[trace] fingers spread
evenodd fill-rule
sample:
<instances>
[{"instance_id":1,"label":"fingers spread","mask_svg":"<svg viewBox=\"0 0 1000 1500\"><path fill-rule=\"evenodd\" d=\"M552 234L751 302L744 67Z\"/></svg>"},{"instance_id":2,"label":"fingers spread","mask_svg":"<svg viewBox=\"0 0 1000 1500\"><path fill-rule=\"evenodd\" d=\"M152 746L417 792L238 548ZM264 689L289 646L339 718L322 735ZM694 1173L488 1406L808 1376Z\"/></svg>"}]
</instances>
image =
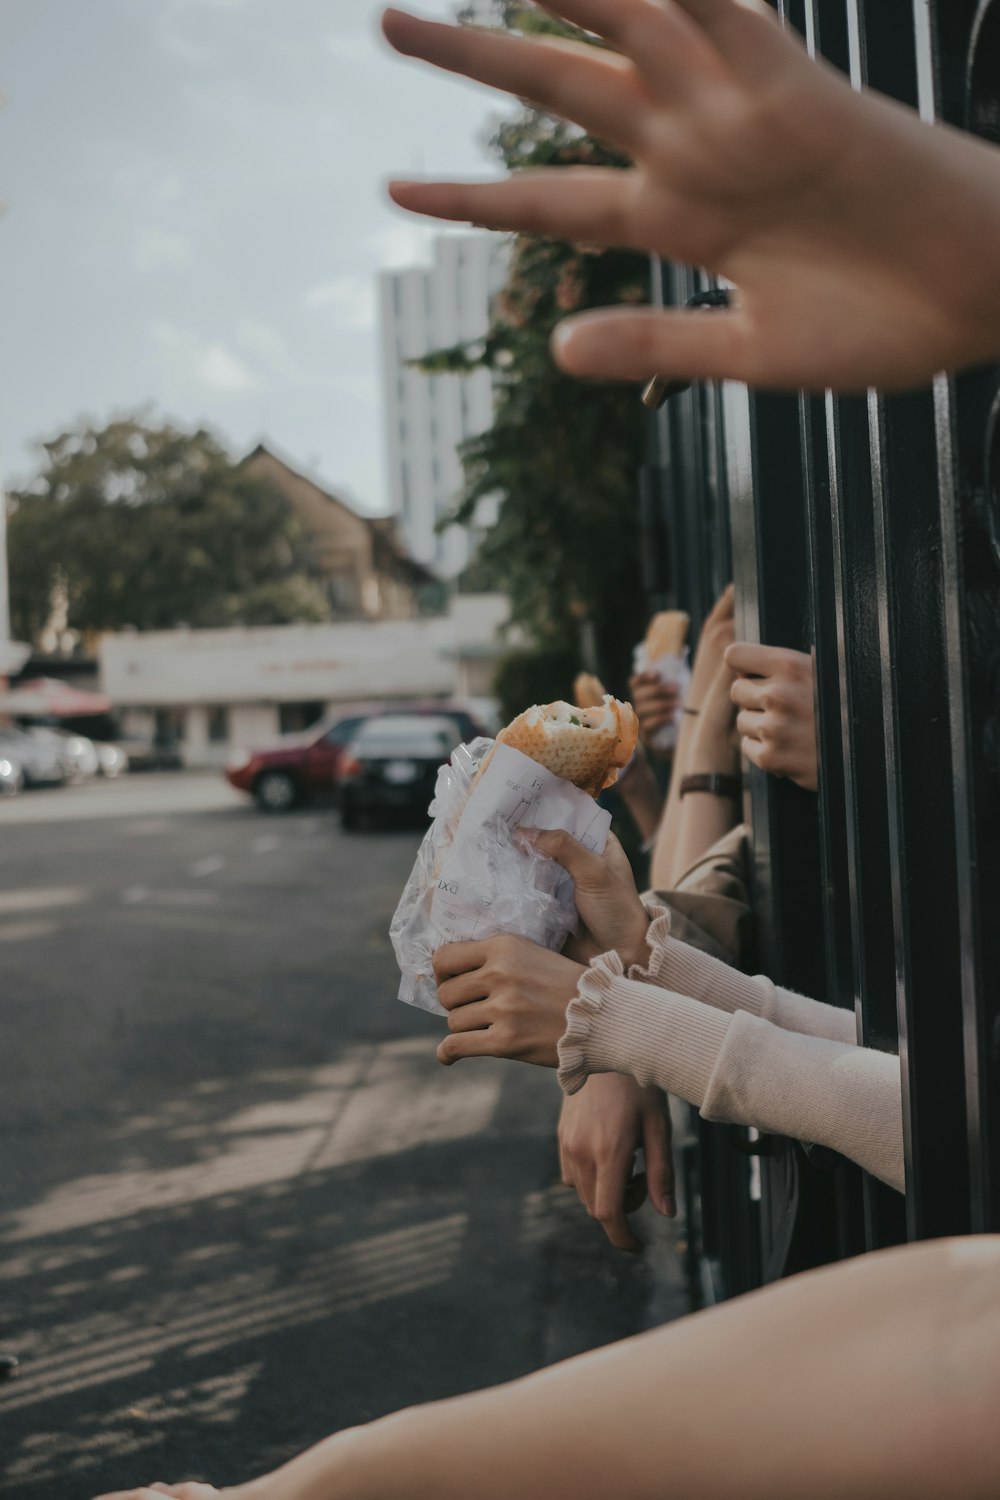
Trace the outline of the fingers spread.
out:
<instances>
[{"instance_id":1,"label":"fingers spread","mask_svg":"<svg viewBox=\"0 0 1000 1500\"><path fill-rule=\"evenodd\" d=\"M643 129L645 110L632 63L614 53L585 43L548 37L524 37L501 31L436 22L391 9L383 15L383 33L397 51L530 101L551 113L579 124L590 134L630 149Z\"/></svg>"},{"instance_id":2,"label":"fingers spread","mask_svg":"<svg viewBox=\"0 0 1000 1500\"><path fill-rule=\"evenodd\" d=\"M797 45L791 37L784 35L771 9L761 0L671 0L674 5L687 14L734 72L747 79L762 79L795 59Z\"/></svg>"},{"instance_id":3,"label":"fingers spread","mask_svg":"<svg viewBox=\"0 0 1000 1500\"><path fill-rule=\"evenodd\" d=\"M586 31L598 34L632 59L639 70L654 86L671 91L690 87L693 82L719 77L722 58L705 33L677 8L645 0L545 0L544 8Z\"/></svg>"},{"instance_id":4,"label":"fingers spread","mask_svg":"<svg viewBox=\"0 0 1000 1500\"><path fill-rule=\"evenodd\" d=\"M525 169L501 181L482 183L393 181L388 185L391 200L409 211L447 220L471 223L479 227L547 236L554 239L614 245L627 244L631 172L613 168L559 167L547 169Z\"/></svg>"},{"instance_id":5,"label":"fingers spread","mask_svg":"<svg viewBox=\"0 0 1000 1500\"><path fill-rule=\"evenodd\" d=\"M569 318L556 327L553 344L556 360L569 374L615 380L645 381L657 375L670 379L721 379L754 380L753 351L747 340L747 325L740 310L716 311L709 318L697 310L618 310L606 309Z\"/></svg>"}]
</instances>

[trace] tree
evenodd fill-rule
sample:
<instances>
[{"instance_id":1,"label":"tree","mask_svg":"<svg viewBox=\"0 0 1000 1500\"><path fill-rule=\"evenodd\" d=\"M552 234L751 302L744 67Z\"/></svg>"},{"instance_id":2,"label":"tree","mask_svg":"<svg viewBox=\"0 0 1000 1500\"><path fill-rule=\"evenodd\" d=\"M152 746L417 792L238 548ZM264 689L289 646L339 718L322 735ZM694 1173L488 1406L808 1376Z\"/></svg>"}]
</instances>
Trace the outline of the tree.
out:
<instances>
[{"instance_id":1,"label":"tree","mask_svg":"<svg viewBox=\"0 0 1000 1500\"><path fill-rule=\"evenodd\" d=\"M202 429L192 433L128 416L99 429L83 424L39 446L43 461L37 478L23 490L11 492L8 532L12 617L16 635L35 642L52 616L54 599L61 600L68 629L85 632L135 627L140 630L325 620L331 617L330 603L314 569L309 539L278 490L235 465L216 439Z\"/></svg>"},{"instance_id":2,"label":"tree","mask_svg":"<svg viewBox=\"0 0 1000 1500\"><path fill-rule=\"evenodd\" d=\"M643 254L515 236L507 276L485 341L444 350L419 362L426 371L460 373L484 366L492 372L497 395L493 427L463 445L464 491L449 521L473 522L481 499L499 497L499 519L484 537L469 580L502 587L512 598L514 619L552 664L581 655L581 638L589 630L596 645L598 668L619 686L627 675L631 647L643 631L645 610L639 578L638 475L645 438L644 413L633 388L574 381L556 369L549 350L550 331L564 314L591 306L648 301L649 262ZM626 167L625 157L567 125L526 107L515 119L501 123L490 145L508 170L545 166L596 165ZM514 0L497 0L500 22L514 29L580 36L574 29Z\"/></svg>"}]
</instances>

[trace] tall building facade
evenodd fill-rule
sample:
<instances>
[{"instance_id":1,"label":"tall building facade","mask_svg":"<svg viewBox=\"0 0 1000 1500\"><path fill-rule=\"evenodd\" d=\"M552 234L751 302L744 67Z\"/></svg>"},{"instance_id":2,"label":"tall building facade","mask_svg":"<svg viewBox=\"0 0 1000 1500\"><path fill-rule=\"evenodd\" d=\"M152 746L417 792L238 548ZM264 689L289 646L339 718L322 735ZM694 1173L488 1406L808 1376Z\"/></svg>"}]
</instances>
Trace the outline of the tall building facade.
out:
<instances>
[{"instance_id":1,"label":"tall building facade","mask_svg":"<svg viewBox=\"0 0 1000 1500\"><path fill-rule=\"evenodd\" d=\"M389 489L393 508L413 558L449 579L463 570L475 545L477 527L451 526L439 534L436 523L452 509L463 486L459 447L464 440L489 428L493 415L493 387L490 372L480 369L467 376L426 374L407 363L429 353L481 338L487 333L491 298L503 287L507 244L495 235L471 234L443 236L434 241L432 265L385 272L380 277L381 327ZM489 524L489 514L479 516L479 524Z\"/></svg>"}]
</instances>

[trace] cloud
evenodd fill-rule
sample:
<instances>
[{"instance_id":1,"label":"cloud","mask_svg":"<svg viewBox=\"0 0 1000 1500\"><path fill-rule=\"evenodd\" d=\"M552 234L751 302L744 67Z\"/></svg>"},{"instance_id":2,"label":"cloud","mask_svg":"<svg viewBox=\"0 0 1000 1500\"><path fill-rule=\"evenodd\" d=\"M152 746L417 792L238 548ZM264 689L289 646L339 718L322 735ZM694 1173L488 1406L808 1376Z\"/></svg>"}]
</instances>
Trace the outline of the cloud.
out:
<instances>
[{"instance_id":1,"label":"cloud","mask_svg":"<svg viewBox=\"0 0 1000 1500\"><path fill-rule=\"evenodd\" d=\"M217 341L204 340L194 331L163 320L154 320L150 328L154 342L162 352L174 356L187 375L205 387L220 392L234 394L260 389L262 383L258 375L236 354Z\"/></svg>"},{"instance_id":2,"label":"cloud","mask_svg":"<svg viewBox=\"0 0 1000 1500\"><path fill-rule=\"evenodd\" d=\"M297 358L282 335L271 326L258 320L242 319L236 325L235 337L239 346L253 358L256 365L265 371L272 381L288 386L307 387L329 386L329 375L308 368Z\"/></svg>"},{"instance_id":3,"label":"cloud","mask_svg":"<svg viewBox=\"0 0 1000 1500\"><path fill-rule=\"evenodd\" d=\"M139 272L146 273L162 271L184 271L193 264L194 256L193 244L185 234L150 225L137 230L133 253L133 263Z\"/></svg>"},{"instance_id":4,"label":"cloud","mask_svg":"<svg viewBox=\"0 0 1000 1500\"><path fill-rule=\"evenodd\" d=\"M370 330L375 326L376 318L375 282L373 276L343 275L315 286L306 293L304 302L307 307L323 309L336 327L347 330Z\"/></svg>"}]
</instances>

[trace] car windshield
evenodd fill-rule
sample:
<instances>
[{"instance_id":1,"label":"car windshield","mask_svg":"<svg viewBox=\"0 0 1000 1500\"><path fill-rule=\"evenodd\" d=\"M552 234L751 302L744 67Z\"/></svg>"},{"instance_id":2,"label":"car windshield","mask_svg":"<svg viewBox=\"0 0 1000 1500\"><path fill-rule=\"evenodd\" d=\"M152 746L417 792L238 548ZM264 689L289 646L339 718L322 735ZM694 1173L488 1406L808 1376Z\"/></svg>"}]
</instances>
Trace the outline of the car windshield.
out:
<instances>
[{"instance_id":1,"label":"car windshield","mask_svg":"<svg viewBox=\"0 0 1000 1500\"><path fill-rule=\"evenodd\" d=\"M452 720L441 718L409 716L396 718L383 717L368 722L361 730L355 740L355 749L358 756L385 757L446 757L460 741L460 732Z\"/></svg>"}]
</instances>

